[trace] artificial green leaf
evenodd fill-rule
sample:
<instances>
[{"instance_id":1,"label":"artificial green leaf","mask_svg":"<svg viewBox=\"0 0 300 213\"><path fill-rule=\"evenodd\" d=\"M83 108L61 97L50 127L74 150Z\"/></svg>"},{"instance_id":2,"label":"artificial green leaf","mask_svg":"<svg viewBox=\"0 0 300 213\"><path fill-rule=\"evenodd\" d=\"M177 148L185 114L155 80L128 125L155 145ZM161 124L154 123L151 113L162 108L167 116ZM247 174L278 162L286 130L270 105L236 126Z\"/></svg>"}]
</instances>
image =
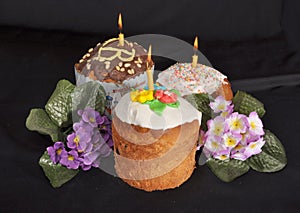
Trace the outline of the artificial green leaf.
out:
<instances>
[{"instance_id":1,"label":"artificial green leaf","mask_svg":"<svg viewBox=\"0 0 300 213\"><path fill-rule=\"evenodd\" d=\"M63 134L58 126L56 126L45 111L46 110L40 109L31 109L29 115L26 120L26 127L30 130L39 132L40 134L49 135L51 138L53 142L59 141L63 139Z\"/></svg>"},{"instance_id":2,"label":"artificial green leaf","mask_svg":"<svg viewBox=\"0 0 300 213\"><path fill-rule=\"evenodd\" d=\"M207 131L208 129L207 125L207 121L211 119L211 117L205 114L202 114L201 123L201 128L203 131Z\"/></svg>"},{"instance_id":3,"label":"artificial green leaf","mask_svg":"<svg viewBox=\"0 0 300 213\"><path fill-rule=\"evenodd\" d=\"M265 139L265 144L262 148L262 152L247 159L247 164L253 169L260 172L275 172L280 170L284 168L287 163L287 160L284 148L283 146L277 137L272 133L268 130L265 130L264 141Z\"/></svg>"},{"instance_id":4,"label":"artificial green leaf","mask_svg":"<svg viewBox=\"0 0 300 213\"><path fill-rule=\"evenodd\" d=\"M47 103L45 107L46 111L47 112L49 116L56 125L60 127L66 127L72 123L71 117L72 103L71 95L75 87L73 84L66 80L60 80L57 84L55 91L53 93Z\"/></svg>"},{"instance_id":5,"label":"artificial green leaf","mask_svg":"<svg viewBox=\"0 0 300 213\"><path fill-rule=\"evenodd\" d=\"M39 161L39 164L42 168L45 174L50 181L51 185L55 188L57 188L61 186L65 183L72 179L75 175L76 176L79 171L80 170L76 170L68 169L60 164L54 164L51 160L47 152L47 150L41 157Z\"/></svg>"},{"instance_id":6,"label":"artificial green leaf","mask_svg":"<svg viewBox=\"0 0 300 213\"><path fill-rule=\"evenodd\" d=\"M185 97L192 105L196 106L197 109L201 112L211 117L213 113L210 107L209 106L210 101L208 95L206 94L193 94ZM191 96L193 97L190 97Z\"/></svg>"},{"instance_id":7,"label":"artificial green leaf","mask_svg":"<svg viewBox=\"0 0 300 213\"><path fill-rule=\"evenodd\" d=\"M210 158L207 160L207 164L208 166L215 175L220 179L225 182L230 182L234 180L236 178L248 172L249 168L250 168L245 162L238 160L234 159L226 160L222 161L217 159Z\"/></svg>"},{"instance_id":8,"label":"artificial green leaf","mask_svg":"<svg viewBox=\"0 0 300 213\"><path fill-rule=\"evenodd\" d=\"M266 111L265 111L263 103L262 103L251 95L241 91L237 91L232 101L234 105L234 110L242 114L249 115L251 112L256 111L259 116L259 117L263 117Z\"/></svg>"},{"instance_id":9,"label":"artificial green leaf","mask_svg":"<svg viewBox=\"0 0 300 213\"><path fill-rule=\"evenodd\" d=\"M205 131L207 131L207 126L206 124L208 120L212 118L213 112L210 107L209 105L210 101L209 96L206 94L194 94L186 96L185 95L185 99L190 103L197 109L201 112L202 112L201 129Z\"/></svg>"},{"instance_id":10,"label":"artificial green leaf","mask_svg":"<svg viewBox=\"0 0 300 213\"><path fill-rule=\"evenodd\" d=\"M76 87L73 92L72 97L73 108L73 112L77 112L78 109L84 109L88 107L92 108L99 112L101 114L104 112L106 103L106 96L104 88L98 83L94 81L91 81Z\"/></svg>"}]
</instances>

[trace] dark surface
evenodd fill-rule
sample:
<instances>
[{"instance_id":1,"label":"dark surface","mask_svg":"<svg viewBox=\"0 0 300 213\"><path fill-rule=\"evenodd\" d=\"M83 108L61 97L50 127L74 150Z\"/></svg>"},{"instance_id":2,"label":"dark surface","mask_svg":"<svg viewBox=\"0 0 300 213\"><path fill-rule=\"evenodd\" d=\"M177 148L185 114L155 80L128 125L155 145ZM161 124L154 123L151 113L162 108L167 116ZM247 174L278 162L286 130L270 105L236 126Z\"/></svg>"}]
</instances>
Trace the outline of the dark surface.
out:
<instances>
[{"instance_id":1,"label":"dark surface","mask_svg":"<svg viewBox=\"0 0 300 213\"><path fill-rule=\"evenodd\" d=\"M131 34L139 34L150 33L165 34L182 38L187 37L191 43L195 35L198 35L200 39L209 39L213 40L218 39L241 39L257 37L267 37L275 34L281 31L280 23L282 18L283 0L229 0L225 1L217 0L202 0L198 1L188 0L177 0L175 4L173 0L153 0L149 1L129 0L118 1L90 0L84 2L80 0L30 0L26 1L18 0L0 0L0 25L22 26L40 29L55 29L72 31L77 32L91 32L110 35L118 33L117 24L117 15L121 12L123 16L124 31L126 35Z\"/></svg>"},{"instance_id":2,"label":"dark surface","mask_svg":"<svg viewBox=\"0 0 300 213\"><path fill-rule=\"evenodd\" d=\"M299 155L300 145L299 141L300 135L299 115L300 101L300 79L291 79L293 86L272 87L272 82L265 82L269 87L261 91L251 93L265 104L267 113L263 119L265 126L277 135L285 147L289 164L283 171L272 174L266 174L252 171L230 183L224 183L217 179L210 171L207 166L197 168L190 179L178 189L159 192L147 193L130 187L118 179L96 169L87 172L83 172L59 189L52 189L37 162L47 146L51 145L50 138L26 130L25 121L30 109L44 106L59 79L66 78L74 82L73 65L87 49L103 39L97 36L55 32L31 31L21 29L1 28L0 40L1 84L0 102L1 110L0 142L1 146L0 163L1 178L0 191L0 204L2 212L122 212L138 212L142 210L152 212L220 212L300 212L300 186L299 182L300 172ZM236 42L203 42L201 49L213 65L228 75L230 80L238 80L259 77L278 75L283 77L288 74L300 74L297 60L293 60L293 52L289 50L283 35L279 35L263 40L251 40ZM250 50L247 54L244 50Z\"/></svg>"}]
</instances>

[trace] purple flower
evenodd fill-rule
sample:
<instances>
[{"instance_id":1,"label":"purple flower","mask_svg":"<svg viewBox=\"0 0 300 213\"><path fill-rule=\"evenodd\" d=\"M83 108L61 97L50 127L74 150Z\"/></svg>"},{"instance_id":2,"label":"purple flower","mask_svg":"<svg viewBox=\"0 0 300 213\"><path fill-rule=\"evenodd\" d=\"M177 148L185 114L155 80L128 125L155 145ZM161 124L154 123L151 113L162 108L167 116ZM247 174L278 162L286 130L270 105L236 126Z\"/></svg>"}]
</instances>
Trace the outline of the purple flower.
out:
<instances>
[{"instance_id":1,"label":"purple flower","mask_svg":"<svg viewBox=\"0 0 300 213\"><path fill-rule=\"evenodd\" d=\"M264 135L263 124L257 113L255 111L250 113L248 118L249 128L249 132L253 135L257 135L261 136Z\"/></svg>"},{"instance_id":2,"label":"purple flower","mask_svg":"<svg viewBox=\"0 0 300 213\"><path fill-rule=\"evenodd\" d=\"M80 157L82 157L81 164L81 165L86 166L91 166L96 159L100 156L100 153L93 151L91 152L85 153Z\"/></svg>"},{"instance_id":3,"label":"purple flower","mask_svg":"<svg viewBox=\"0 0 300 213\"><path fill-rule=\"evenodd\" d=\"M230 106L231 102L232 101L226 101L223 96L219 96L213 101L215 102L210 102L209 106L210 106L212 110L216 113L227 111L229 106Z\"/></svg>"},{"instance_id":4,"label":"purple flower","mask_svg":"<svg viewBox=\"0 0 300 213\"><path fill-rule=\"evenodd\" d=\"M73 124L73 129L75 132L79 130L81 128L82 128L86 131L84 132L92 132L94 128L88 124L86 123L82 120L79 122L77 122Z\"/></svg>"},{"instance_id":5,"label":"purple flower","mask_svg":"<svg viewBox=\"0 0 300 213\"><path fill-rule=\"evenodd\" d=\"M98 125L96 121L98 120L100 116L99 112L98 112L91 108L86 108L82 113L82 120L87 123L93 127L97 127Z\"/></svg>"},{"instance_id":6,"label":"purple flower","mask_svg":"<svg viewBox=\"0 0 300 213\"><path fill-rule=\"evenodd\" d=\"M100 159L103 157L106 157L110 155L111 151L110 147L105 143L104 142L100 143L100 142L94 145L93 144L93 148L90 152L86 152L81 155L81 159L80 160L81 164L80 165L83 170L89 170L92 166L95 167L99 167L100 163Z\"/></svg>"},{"instance_id":7,"label":"purple flower","mask_svg":"<svg viewBox=\"0 0 300 213\"><path fill-rule=\"evenodd\" d=\"M55 164L59 162L61 158L61 155L65 153L66 152L64 146L65 145L61 142L56 142L54 145L47 148L48 155L49 155L52 162L55 163Z\"/></svg>"},{"instance_id":8,"label":"purple flower","mask_svg":"<svg viewBox=\"0 0 300 213\"><path fill-rule=\"evenodd\" d=\"M71 149L76 149L80 152L81 152L85 151L88 146L88 144L91 140L91 136L90 133L85 130L85 128L81 127L75 132L67 136L67 146Z\"/></svg>"},{"instance_id":9,"label":"purple flower","mask_svg":"<svg viewBox=\"0 0 300 213\"><path fill-rule=\"evenodd\" d=\"M80 160L79 160L77 151L73 150L72 150L68 152L64 152L61 156L61 158L60 163L64 166L65 166L69 169L78 169L80 164Z\"/></svg>"},{"instance_id":10,"label":"purple flower","mask_svg":"<svg viewBox=\"0 0 300 213\"><path fill-rule=\"evenodd\" d=\"M101 134L101 135L106 143L111 147L113 146L112 135L111 125L111 121L106 117L108 116L102 116L98 123L99 125L99 130Z\"/></svg>"}]
</instances>

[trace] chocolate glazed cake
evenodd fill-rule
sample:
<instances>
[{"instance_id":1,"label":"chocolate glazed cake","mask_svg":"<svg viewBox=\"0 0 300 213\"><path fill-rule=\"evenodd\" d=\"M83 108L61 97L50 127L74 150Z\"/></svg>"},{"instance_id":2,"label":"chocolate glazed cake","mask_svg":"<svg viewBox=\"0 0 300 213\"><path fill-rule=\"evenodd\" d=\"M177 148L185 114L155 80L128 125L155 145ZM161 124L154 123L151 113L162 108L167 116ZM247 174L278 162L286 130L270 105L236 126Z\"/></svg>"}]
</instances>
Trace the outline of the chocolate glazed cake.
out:
<instances>
[{"instance_id":1,"label":"chocolate glazed cake","mask_svg":"<svg viewBox=\"0 0 300 213\"><path fill-rule=\"evenodd\" d=\"M86 54L80 59L79 63L75 63L75 68L77 72L91 79L109 83L111 82L121 84L125 80L136 77L145 72L146 68L147 52L143 47L138 44L134 42L124 41L124 46L120 46L117 37L112 39L108 40L102 44L99 43L95 48L90 48Z\"/></svg>"},{"instance_id":2,"label":"chocolate glazed cake","mask_svg":"<svg viewBox=\"0 0 300 213\"><path fill-rule=\"evenodd\" d=\"M75 64L75 68L76 84L79 85L83 84L89 81L96 81L102 85L106 92L107 105L106 106L106 114L111 115L114 108L121 98L121 97L132 89L143 89L147 84L147 76L146 72L147 66L147 53L145 49L137 43L124 40L124 45L120 46L118 38L114 38L107 41L102 44L98 44L95 48L92 48L80 59L79 63ZM149 66L153 67L153 61L150 61Z\"/></svg>"},{"instance_id":3,"label":"chocolate glazed cake","mask_svg":"<svg viewBox=\"0 0 300 213\"><path fill-rule=\"evenodd\" d=\"M178 187L190 177L195 167L195 154L201 120L201 112L198 111L182 98L177 98L180 103L179 108L167 107L162 115L158 115L152 111L147 104L143 104L136 102L131 102L129 94L125 94L115 109L112 128L114 144L115 160L115 166L118 176L131 186L147 191L162 190Z\"/></svg>"}]
</instances>

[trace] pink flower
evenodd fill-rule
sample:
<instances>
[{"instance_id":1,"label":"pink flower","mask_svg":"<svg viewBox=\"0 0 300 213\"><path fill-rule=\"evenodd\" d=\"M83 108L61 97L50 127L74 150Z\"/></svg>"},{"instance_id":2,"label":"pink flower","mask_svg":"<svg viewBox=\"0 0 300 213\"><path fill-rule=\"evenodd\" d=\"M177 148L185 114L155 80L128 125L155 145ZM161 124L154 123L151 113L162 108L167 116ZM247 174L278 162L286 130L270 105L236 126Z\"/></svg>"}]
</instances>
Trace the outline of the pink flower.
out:
<instances>
[{"instance_id":1,"label":"pink flower","mask_svg":"<svg viewBox=\"0 0 300 213\"><path fill-rule=\"evenodd\" d=\"M248 127L248 121L246 116L242 114L240 114L236 112L234 112L227 118L225 122L226 122L226 127L227 127L229 131L236 133L245 133Z\"/></svg>"},{"instance_id":2,"label":"pink flower","mask_svg":"<svg viewBox=\"0 0 300 213\"><path fill-rule=\"evenodd\" d=\"M223 136L223 138L225 146L232 149L233 148L239 143L242 137L241 134L235 134L231 132L227 132L229 133L225 133Z\"/></svg>"},{"instance_id":3,"label":"pink flower","mask_svg":"<svg viewBox=\"0 0 300 213\"><path fill-rule=\"evenodd\" d=\"M248 118L249 128L249 132L253 135L260 135L258 136L264 135L263 124L257 113L255 111L250 113Z\"/></svg>"},{"instance_id":4,"label":"pink flower","mask_svg":"<svg viewBox=\"0 0 300 213\"><path fill-rule=\"evenodd\" d=\"M215 101L210 103L209 105L214 112L217 113L227 111L227 110L231 103L231 101L226 101L223 96L218 96L215 100Z\"/></svg>"},{"instance_id":5,"label":"pink flower","mask_svg":"<svg viewBox=\"0 0 300 213\"><path fill-rule=\"evenodd\" d=\"M214 135L220 137L224 134L225 130L225 121L223 117L219 116L218 116L213 119L212 119L207 122L208 130L206 134L207 135Z\"/></svg>"},{"instance_id":6,"label":"pink flower","mask_svg":"<svg viewBox=\"0 0 300 213\"><path fill-rule=\"evenodd\" d=\"M230 149L224 149L226 150L221 150L221 151L216 153L212 156L214 156L214 158L221 160L225 160L229 159L230 155Z\"/></svg>"},{"instance_id":7,"label":"pink flower","mask_svg":"<svg viewBox=\"0 0 300 213\"><path fill-rule=\"evenodd\" d=\"M265 140L264 142L263 138L261 138L256 141L249 143L247 147L245 148L244 153L247 157L248 158L253 155L259 154L262 150L261 149L264 144L265 144Z\"/></svg>"},{"instance_id":8,"label":"pink flower","mask_svg":"<svg viewBox=\"0 0 300 213\"><path fill-rule=\"evenodd\" d=\"M199 149L204 145L206 137L205 136L205 132L202 130L200 130L199 138L197 146L197 150L201 150Z\"/></svg>"},{"instance_id":9,"label":"pink flower","mask_svg":"<svg viewBox=\"0 0 300 213\"><path fill-rule=\"evenodd\" d=\"M233 154L232 153L230 157L234 159L244 161L248 158L247 155L243 154L245 153L239 152L237 152Z\"/></svg>"},{"instance_id":10,"label":"pink flower","mask_svg":"<svg viewBox=\"0 0 300 213\"><path fill-rule=\"evenodd\" d=\"M224 144L222 140L222 138L214 136L208 136L206 139L204 146L207 152L208 152L212 155L213 155L223 150L226 150L227 148Z\"/></svg>"},{"instance_id":11,"label":"pink flower","mask_svg":"<svg viewBox=\"0 0 300 213\"><path fill-rule=\"evenodd\" d=\"M224 118L225 120L227 118L232 114L234 107L235 106L231 105L229 106L228 106L226 111L221 112L220 116Z\"/></svg>"}]
</instances>

